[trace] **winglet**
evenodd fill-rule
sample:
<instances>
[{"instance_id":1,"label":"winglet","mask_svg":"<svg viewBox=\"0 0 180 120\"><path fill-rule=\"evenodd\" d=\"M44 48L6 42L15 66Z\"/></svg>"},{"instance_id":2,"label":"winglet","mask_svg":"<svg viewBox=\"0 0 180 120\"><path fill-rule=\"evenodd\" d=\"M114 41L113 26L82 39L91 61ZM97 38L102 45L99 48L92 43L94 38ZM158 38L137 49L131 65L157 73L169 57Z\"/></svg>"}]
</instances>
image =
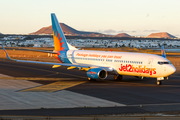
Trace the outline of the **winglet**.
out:
<instances>
[{"instance_id":1,"label":"winglet","mask_svg":"<svg viewBox=\"0 0 180 120\"><path fill-rule=\"evenodd\" d=\"M7 58L7 59L12 60L9 56L4 47L3 48L3 44L2 47Z\"/></svg>"},{"instance_id":2,"label":"winglet","mask_svg":"<svg viewBox=\"0 0 180 120\"><path fill-rule=\"evenodd\" d=\"M166 58L165 50L164 49L163 44L161 47L161 53L162 57Z\"/></svg>"}]
</instances>

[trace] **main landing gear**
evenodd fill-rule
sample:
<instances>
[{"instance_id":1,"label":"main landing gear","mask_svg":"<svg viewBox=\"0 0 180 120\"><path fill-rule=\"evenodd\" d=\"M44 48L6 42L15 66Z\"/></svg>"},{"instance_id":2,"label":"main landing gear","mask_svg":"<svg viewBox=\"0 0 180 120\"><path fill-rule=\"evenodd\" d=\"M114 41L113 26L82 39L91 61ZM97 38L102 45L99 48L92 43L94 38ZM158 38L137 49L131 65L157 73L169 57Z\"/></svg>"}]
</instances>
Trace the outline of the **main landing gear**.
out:
<instances>
[{"instance_id":1,"label":"main landing gear","mask_svg":"<svg viewBox=\"0 0 180 120\"><path fill-rule=\"evenodd\" d=\"M114 75L114 79L120 81L123 79L122 75Z\"/></svg>"},{"instance_id":2,"label":"main landing gear","mask_svg":"<svg viewBox=\"0 0 180 120\"><path fill-rule=\"evenodd\" d=\"M96 79L93 79L88 77L88 80L91 81L96 81Z\"/></svg>"}]
</instances>

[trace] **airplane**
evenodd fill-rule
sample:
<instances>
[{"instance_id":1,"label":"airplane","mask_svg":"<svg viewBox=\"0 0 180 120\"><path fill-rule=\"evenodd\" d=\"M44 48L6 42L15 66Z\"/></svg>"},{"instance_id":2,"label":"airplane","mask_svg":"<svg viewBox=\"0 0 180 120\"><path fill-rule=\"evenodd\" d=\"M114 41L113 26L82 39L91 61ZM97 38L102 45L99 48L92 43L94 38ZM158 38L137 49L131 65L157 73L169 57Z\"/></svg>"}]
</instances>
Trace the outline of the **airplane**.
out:
<instances>
[{"instance_id":1,"label":"airplane","mask_svg":"<svg viewBox=\"0 0 180 120\"><path fill-rule=\"evenodd\" d=\"M108 75L114 75L114 79L117 80L122 80L123 76L123 75L132 76L138 77L142 79L145 78L157 78L157 85L161 85L162 84L162 80L167 79L172 74L176 71L176 69L166 57L165 52L163 46L162 47L162 56L151 54L142 53L124 52L120 52L100 51L84 50L80 50L72 46L68 43L66 39L59 23L54 13L51 13L52 27L53 31L54 47L54 51L52 52L56 53L56 57L59 61L59 63L44 62L32 61L23 60L11 59L7 53L3 46L2 47L4 51L7 58L7 59L12 60L18 62L34 63L39 64L48 64L53 65L52 68L56 68L58 67L65 66L69 67L66 69L75 69L82 70L86 71L88 80L92 81L97 80L102 80L106 79Z\"/></svg>"}]
</instances>

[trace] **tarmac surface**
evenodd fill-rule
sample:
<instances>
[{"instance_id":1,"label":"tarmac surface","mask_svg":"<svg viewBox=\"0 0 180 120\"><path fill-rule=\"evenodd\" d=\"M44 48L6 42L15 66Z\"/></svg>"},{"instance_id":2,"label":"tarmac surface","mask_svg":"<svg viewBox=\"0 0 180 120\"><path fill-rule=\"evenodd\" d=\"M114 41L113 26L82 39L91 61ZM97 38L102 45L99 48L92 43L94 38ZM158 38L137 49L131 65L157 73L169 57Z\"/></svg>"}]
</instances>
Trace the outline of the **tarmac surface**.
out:
<instances>
[{"instance_id":1,"label":"tarmac surface","mask_svg":"<svg viewBox=\"0 0 180 120\"><path fill-rule=\"evenodd\" d=\"M0 59L0 115L35 115L58 116L86 115L96 115L119 114L127 114L156 112L171 111L180 111L180 73L178 70L176 73L169 77L169 80L165 80L161 86L156 85L156 79L149 78L143 80L128 76L124 76L124 78L122 81L118 81L112 80L113 76L108 77L108 79L103 81L95 81L91 82L86 79L86 72L75 70L67 70L66 66L54 69L49 65L43 65L23 63L19 63L2 59Z\"/></svg>"}]
</instances>

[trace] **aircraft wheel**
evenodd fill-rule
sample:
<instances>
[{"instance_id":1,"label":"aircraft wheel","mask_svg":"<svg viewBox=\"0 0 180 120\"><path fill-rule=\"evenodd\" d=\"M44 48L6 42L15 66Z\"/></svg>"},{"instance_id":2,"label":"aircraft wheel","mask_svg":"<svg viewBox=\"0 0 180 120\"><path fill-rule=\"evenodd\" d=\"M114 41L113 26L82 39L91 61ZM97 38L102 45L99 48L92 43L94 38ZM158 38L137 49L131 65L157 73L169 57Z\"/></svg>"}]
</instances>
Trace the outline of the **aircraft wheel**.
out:
<instances>
[{"instance_id":1,"label":"aircraft wheel","mask_svg":"<svg viewBox=\"0 0 180 120\"><path fill-rule=\"evenodd\" d=\"M157 85L161 85L162 83L162 81L157 81Z\"/></svg>"},{"instance_id":2,"label":"aircraft wheel","mask_svg":"<svg viewBox=\"0 0 180 120\"><path fill-rule=\"evenodd\" d=\"M121 76L123 75L114 75L114 79L117 80L121 81L123 77Z\"/></svg>"},{"instance_id":3,"label":"aircraft wheel","mask_svg":"<svg viewBox=\"0 0 180 120\"><path fill-rule=\"evenodd\" d=\"M114 75L114 80L117 80L118 79L118 75Z\"/></svg>"}]
</instances>

